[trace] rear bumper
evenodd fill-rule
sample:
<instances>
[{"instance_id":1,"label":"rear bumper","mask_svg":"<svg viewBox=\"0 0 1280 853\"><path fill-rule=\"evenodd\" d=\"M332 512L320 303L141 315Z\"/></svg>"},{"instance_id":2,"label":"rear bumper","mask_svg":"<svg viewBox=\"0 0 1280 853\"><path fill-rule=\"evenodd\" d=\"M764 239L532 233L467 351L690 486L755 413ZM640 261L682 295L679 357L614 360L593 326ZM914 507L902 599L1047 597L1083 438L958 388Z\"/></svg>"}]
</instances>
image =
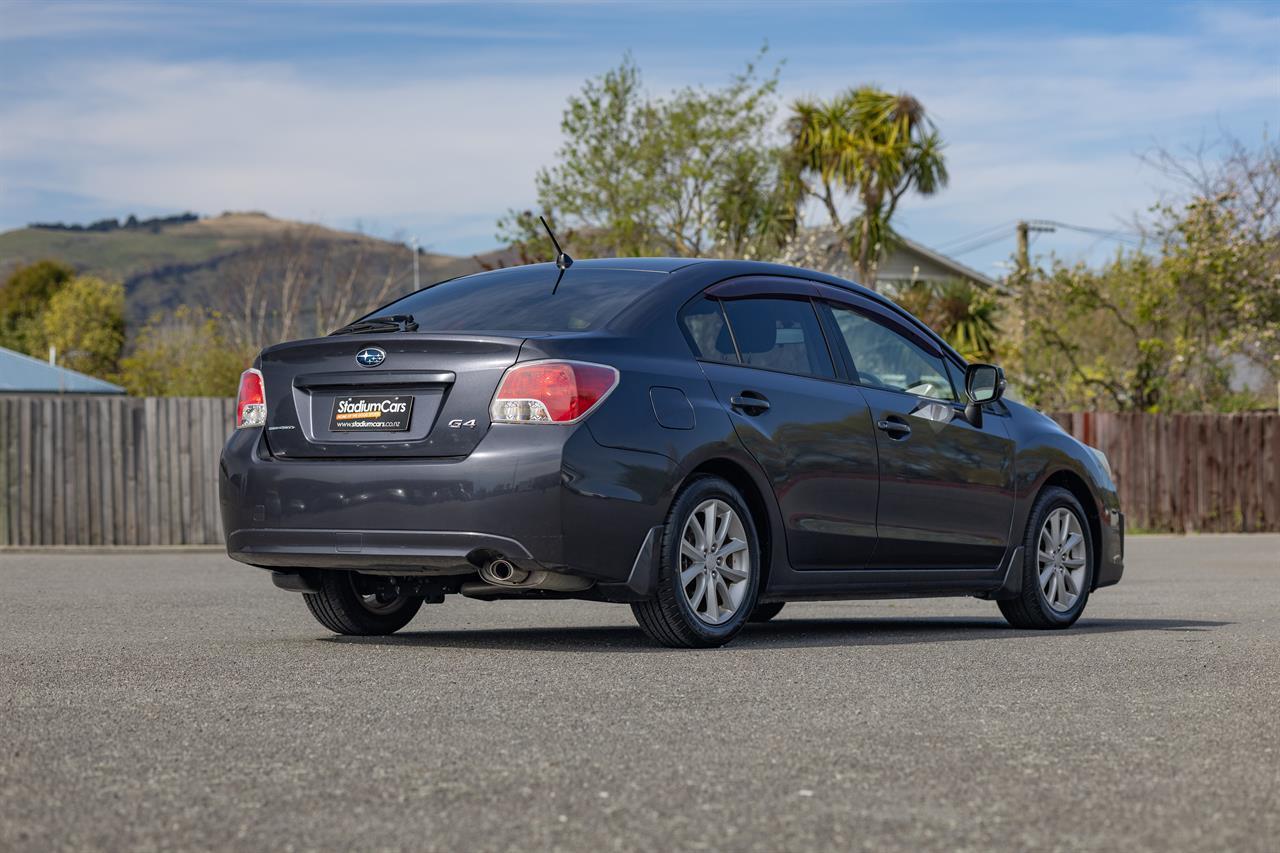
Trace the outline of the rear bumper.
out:
<instances>
[{"instance_id":1,"label":"rear bumper","mask_svg":"<svg viewBox=\"0 0 1280 853\"><path fill-rule=\"evenodd\" d=\"M662 455L600 447L584 424L560 426L493 425L472 453L464 459L275 459L264 451L259 430L238 431L227 443L221 460L220 497L228 554L238 561L265 568L321 568L395 571L410 574L466 574L498 555L531 568L545 568L589 577L604 583L626 582L649 529L661 522L674 485L674 463Z\"/></svg>"},{"instance_id":2,"label":"rear bumper","mask_svg":"<svg viewBox=\"0 0 1280 853\"><path fill-rule=\"evenodd\" d=\"M468 567L478 567L483 555L499 555L516 562L536 561L526 547L516 540L496 535L455 531L359 530L316 530L279 528L275 529L240 529L227 536L228 553L237 560L261 567L280 568L327 568L406 569L417 572L451 574Z\"/></svg>"}]
</instances>

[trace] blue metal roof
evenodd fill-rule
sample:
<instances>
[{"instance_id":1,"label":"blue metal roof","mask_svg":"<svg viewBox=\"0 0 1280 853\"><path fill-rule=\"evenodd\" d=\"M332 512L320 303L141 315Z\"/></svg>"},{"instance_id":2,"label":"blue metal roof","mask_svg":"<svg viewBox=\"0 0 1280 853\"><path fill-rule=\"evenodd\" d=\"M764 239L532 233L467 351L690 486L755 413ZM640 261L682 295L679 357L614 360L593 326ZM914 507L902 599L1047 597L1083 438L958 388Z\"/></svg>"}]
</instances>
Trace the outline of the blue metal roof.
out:
<instances>
[{"instance_id":1,"label":"blue metal roof","mask_svg":"<svg viewBox=\"0 0 1280 853\"><path fill-rule=\"evenodd\" d=\"M65 368L55 366L35 358L0 347L0 393L39 393L124 394L125 390L117 385Z\"/></svg>"}]
</instances>

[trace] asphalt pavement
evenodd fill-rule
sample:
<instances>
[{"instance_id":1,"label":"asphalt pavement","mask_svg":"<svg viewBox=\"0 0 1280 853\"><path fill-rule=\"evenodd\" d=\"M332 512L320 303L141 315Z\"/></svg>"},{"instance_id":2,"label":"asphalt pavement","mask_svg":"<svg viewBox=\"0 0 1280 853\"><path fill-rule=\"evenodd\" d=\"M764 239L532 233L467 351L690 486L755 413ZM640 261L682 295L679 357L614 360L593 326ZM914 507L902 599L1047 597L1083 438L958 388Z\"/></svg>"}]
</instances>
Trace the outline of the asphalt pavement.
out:
<instances>
[{"instance_id":1,"label":"asphalt pavement","mask_svg":"<svg viewBox=\"0 0 1280 853\"><path fill-rule=\"evenodd\" d=\"M458 599L427 606L405 633L390 639L338 639L313 622L298 596L274 589L266 574L212 553L0 554L0 849L764 850L937 849L1274 850L1280 835L1280 536L1132 537L1125 580L1095 594L1078 626L1066 632L1021 632L1006 628L994 604L968 599L793 604L772 624L749 627L728 649L679 652L650 646L624 606L579 602L480 602Z\"/></svg>"}]
</instances>

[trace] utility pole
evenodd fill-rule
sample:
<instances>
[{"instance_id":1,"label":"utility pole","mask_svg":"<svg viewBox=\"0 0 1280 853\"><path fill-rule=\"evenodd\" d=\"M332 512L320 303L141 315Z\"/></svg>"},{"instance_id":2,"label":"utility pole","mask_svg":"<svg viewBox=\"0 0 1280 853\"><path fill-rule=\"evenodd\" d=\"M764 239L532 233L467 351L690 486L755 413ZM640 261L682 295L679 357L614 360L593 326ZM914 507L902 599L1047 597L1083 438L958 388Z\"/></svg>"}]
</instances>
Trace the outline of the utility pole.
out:
<instances>
[{"instance_id":1,"label":"utility pole","mask_svg":"<svg viewBox=\"0 0 1280 853\"><path fill-rule=\"evenodd\" d=\"M1025 277L1029 271L1029 223L1025 221L1019 221L1016 226L1017 232L1017 272L1020 277Z\"/></svg>"},{"instance_id":2,"label":"utility pole","mask_svg":"<svg viewBox=\"0 0 1280 853\"><path fill-rule=\"evenodd\" d=\"M418 239L415 235L411 240L411 244L413 256L413 268L414 288L415 292L420 289L419 274Z\"/></svg>"},{"instance_id":3,"label":"utility pole","mask_svg":"<svg viewBox=\"0 0 1280 853\"><path fill-rule=\"evenodd\" d=\"M1029 236L1030 232L1043 233L1052 233L1056 231L1056 227L1052 223L1041 221L1019 221L1016 226L1017 234L1017 272L1024 277L1030 277Z\"/></svg>"},{"instance_id":4,"label":"utility pole","mask_svg":"<svg viewBox=\"0 0 1280 853\"><path fill-rule=\"evenodd\" d=\"M1047 222L1029 221L1018 221L1016 226L1017 240L1017 248L1016 252L1018 285L1021 292L1021 329L1025 340L1027 320L1030 309L1029 301L1030 293L1030 275L1029 236L1030 232L1045 233L1052 233L1057 229Z\"/></svg>"}]
</instances>

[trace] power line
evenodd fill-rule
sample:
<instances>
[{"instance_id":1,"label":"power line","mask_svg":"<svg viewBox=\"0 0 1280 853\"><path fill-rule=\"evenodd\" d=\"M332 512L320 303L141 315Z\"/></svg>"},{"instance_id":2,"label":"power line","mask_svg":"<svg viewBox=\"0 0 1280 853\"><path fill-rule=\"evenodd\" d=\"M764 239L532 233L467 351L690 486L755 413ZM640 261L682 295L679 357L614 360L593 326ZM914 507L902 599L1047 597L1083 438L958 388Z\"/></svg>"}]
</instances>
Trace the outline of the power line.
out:
<instances>
[{"instance_id":1,"label":"power line","mask_svg":"<svg viewBox=\"0 0 1280 853\"><path fill-rule=\"evenodd\" d=\"M1060 228L1112 240L1133 246L1139 246L1143 240L1142 235L1120 229L1104 229L1085 226L1081 226L1050 220L1030 220L1030 224Z\"/></svg>"},{"instance_id":2,"label":"power line","mask_svg":"<svg viewBox=\"0 0 1280 853\"><path fill-rule=\"evenodd\" d=\"M975 240L991 236L996 232L1007 232L1015 224L1015 220L1008 220L997 225L987 227L943 242L939 247L939 251L947 251L947 247L961 246Z\"/></svg>"},{"instance_id":3,"label":"power line","mask_svg":"<svg viewBox=\"0 0 1280 853\"><path fill-rule=\"evenodd\" d=\"M943 254L954 257L980 250L1011 236L1016 224L1013 220L976 231L965 237L945 242L937 250ZM1108 229L1075 225L1054 220L1039 219L1026 221L1029 232L1037 234L1059 229L1090 235L1102 239L1111 240L1133 248L1142 244L1142 235L1120 229Z\"/></svg>"},{"instance_id":4,"label":"power line","mask_svg":"<svg viewBox=\"0 0 1280 853\"><path fill-rule=\"evenodd\" d=\"M969 244L946 250L940 250L942 253L952 257L960 256L1008 239L1010 235L1008 231L1003 231L984 239L974 241Z\"/></svg>"},{"instance_id":5,"label":"power line","mask_svg":"<svg viewBox=\"0 0 1280 853\"><path fill-rule=\"evenodd\" d=\"M958 257L990 246L1014 235L1018 221L1008 220L997 225L990 226L942 243L936 248L940 253L952 257ZM1110 240L1132 247L1142 246L1143 235L1121 229L1108 229L1070 224L1054 220L1024 220L1029 232L1037 235L1059 229L1090 235L1102 240Z\"/></svg>"}]
</instances>

